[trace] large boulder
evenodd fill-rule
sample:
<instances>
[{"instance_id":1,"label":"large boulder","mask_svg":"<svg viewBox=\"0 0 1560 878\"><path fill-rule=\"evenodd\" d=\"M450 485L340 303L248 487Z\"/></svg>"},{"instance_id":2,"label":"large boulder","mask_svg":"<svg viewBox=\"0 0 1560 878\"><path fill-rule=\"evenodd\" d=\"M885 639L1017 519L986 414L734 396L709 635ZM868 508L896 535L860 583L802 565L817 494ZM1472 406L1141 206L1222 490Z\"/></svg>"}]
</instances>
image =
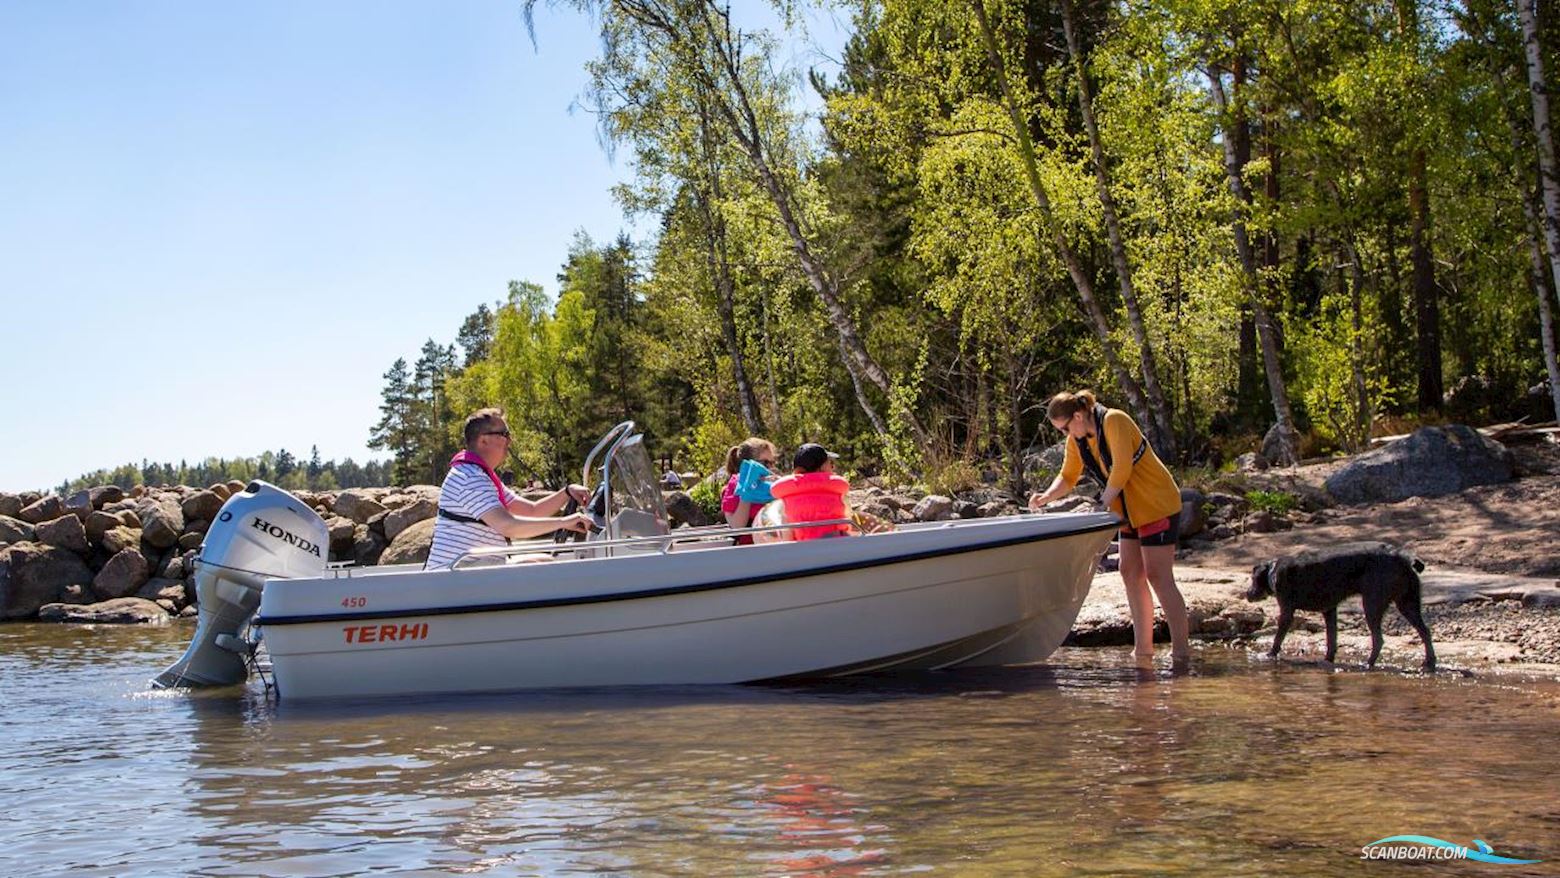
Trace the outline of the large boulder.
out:
<instances>
[{"instance_id":1,"label":"large boulder","mask_svg":"<svg viewBox=\"0 0 1560 878\"><path fill-rule=\"evenodd\" d=\"M158 578L149 579L133 596L157 603L170 613L176 613L188 604L187 591L184 583L178 579Z\"/></svg>"},{"instance_id":2,"label":"large boulder","mask_svg":"<svg viewBox=\"0 0 1560 878\"><path fill-rule=\"evenodd\" d=\"M1478 485L1504 483L1514 477L1513 457L1508 449L1464 424L1421 428L1405 438L1358 456L1325 481L1326 492L1339 503L1356 504L1397 501L1417 496L1439 496L1453 493Z\"/></svg>"},{"instance_id":3,"label":"large boulder","mask_svg":"<svg viewBox=\"0 0 1560 878\"><path fill-rule=\"evenodd\" d=\"M367 525L360 524L355 527L354 541L351 551L351 556L354 564L358 566L372 566L378 564L387 544L382 534L375 530L370 529Z\"/></svg>"},{"instance_id":4,"label":"large boulder","mask_svg":"<svg viewBox=\"0 0 1560 878\"><path fill-rule=\"evenodd\" d=\"M68 549L84 556L89 550L87 536L81 519L73 514L67 514L53 520L37 525L35 529L37 541L53 546Z\"/></svg>"},{"instance_id":5,"label":"large boulder","mask_svg":"<svg viewBox=\"0 0 1560 878\"><path fill-rule=\"evenodd\" d=\"M32 543L21 543L0 551L0 619L30 618L36 615L42 606L58 601L65 588L71 585L89 585L93 575L82 558L69 550Z\"/></svg>"},{"instance_id":6,"label":"large boulder","mask_svg":"<svg viewBox=\"0 0 1560 878\"><path fill-rule=\"evenodd\" d=\"M149 580L150 570L146 558L135 548L126 548L114 554L92 581L92 590L99 600L108 600L130 596Z\"/></svg>"},{"instance_id":7,"label":"large boulder","mask_svg":"<svg viewBox=\"0 0 1560 878\"><path fill-rule=\"evenodd\" d=\"M116 485L105 485L94 487L88 490L93 510L100 510L106 505L122 501L125 496L124 490Z\"/></svg>"},{"instance_id":8,"label":"large boulder","mask_svg":"<svg viewBox=\"0 0 1560 878\"><path fill-rule=\"evenodd\" d=\"M335 514L352 520L358 524L365 524L375 515L384 511L385 507L377 501L364 489L349 489L337 495L334 506Z\"/></svg>"},{"instance_id":9,"label":"large boulder","mask_svg":"<svg viewBox=\"0 0 1560 878\"><path fill-rule=\"evenodd\" d=\"M142 531L137 528L120 526L109 529L103 533L97 542L105 552L111 555L128 548L133 549L139 547L142 541Z\"/></svg>"},{"instance_id":10,"label":"large boulder","mask_svg":"<svg viewBox=\"0 0 1560 878\"><path fill-rule=\"evenodd\" d=\"M84 525L87 538L90 543L100 543L103 536L106 532L122 525L121 520L115 515L102 511L94 511L88 516Z\"/></svg>"},{"instance_id":11,"label":"large boulder","mask_svg":"<svg viewBox=\"0 0 1560 878\"><path fill-rule=\"evenodd\" d=\"M412 524L432 518L436 515L436 503L426 498L417 497L402 505L389 511L384 520L384 535L393 543L397 536Z\"/></svg>"},{"instance_id":12,"label":"large boulder","mask_svg":"<svg viewBox=\"0 0 1560 878\"><path fill-rule=\"evenodd\" d=\"M12 494L0 492L0 516L16 518L21 510L25 505L19 496Z\"/></svg>"},{"instance_id":13,"label":"large boulder","mask_svg":"<svg viewBox=\"0 0 1560 878\"><path fill-rule=\"evenodd\" d=\"M713 523L703 509L685 492L679 490L664 494L666 511L673 527L685 524L695 527L707 526Z\"/></svg>"},{"instance_id":14,"label":"large boulder","mask_svg":"<svg viewBox=\"0 0 1560 878\"><path fill-rule=\"evenodd\" d=\"M35 540L35 529L33 525L20 519L0 514L0 543L15 543Z\"/></svg>"},{"instance_id":15,"label":"large boulder","mask_svg":"<svg viewBox=\"0 0 1560 878\"><path fill-rule=\"evenodd\" d=\"M142 524L143 538L149 544L160 549L167 549L178 544L180 536L184 532L185 522L181 507L172 495L163 495L155 500L143 504L137 511Z\"/></svg>"},{"instance_id":16,"label":"large boulder","mask_svg":"<svg viewBox=\"0 0 1560 878\"><path fill-rule=\"evenodd\" d=\"M436 519L428 519L414 523L402 530L378 558L378 563L382 565L403 564L421 564L427 561L430 550Z\"/></svg>"},{"instance_id":17,"label":"large boulder","mask_svg":"<svg viewBox=\"0 0 1560 878\"><path fill-rule=\"evenodd\" d=\"M1181 489L1182 510L1180 516L1180 534L1183 538L1199 534L1206 528L1206 517L1204 508L1207 504L1207 499L1199 490L1188 488Z\"/></svg>"},{"instance_id":18,"label":"large boulder","mask_svg":"<svg viewBox=\"0 0 1560 878\"><path fill-rule=\"evenodd\" d=\"M181 511L185 521L196 520L210 521L215 519L223 504L224 500L211 490L201 490L184 499L181 505Z\"/></svg>"},{"instance_id":19,"label":"large boulder","mask_svg":"<svg viewBox=\"0 0 1560 878\"><path fill-rule=\"evenodd\" d=\"M92 504L90 490L83 489L74 493L65 499L64 503L66 511L83 521L94 509Z\"/></svg>"},{"instance_id":20,"label":"large boulder","mask_svg":"<svg viewBox=\"0 0 1560 878\"><path fill-rule=\"evenodd\" d=\"M57 518L66 512L63 500L55 495L49 495L27 505L19 511L16 517L33 524L37 524Z\"/></svg>"},{"instance_id":21,"label":"large boulder","mask_svg":"<svg viewBox=\"0 0 1560 878\"><path fill-rule=\"evenodd\" d=\"M925 497L915 504L912 513L917 520L926 522L950 520L954 512L954 499L945 496L933 494Z\"/></svg>"},{"instance_id":22,"label":"large boulder","mask_svg":"<svg viewBox=\"0 0 1560 878\"><path fill-rule=\"evenodd\" d=\"M120 624L160 624L169 621L169 612L154 602L136 597L126 597L93 604L77 605L62 603L51 603L41 608L38 614L39 621L63 623Z\"/></svg>"}]
</instances>

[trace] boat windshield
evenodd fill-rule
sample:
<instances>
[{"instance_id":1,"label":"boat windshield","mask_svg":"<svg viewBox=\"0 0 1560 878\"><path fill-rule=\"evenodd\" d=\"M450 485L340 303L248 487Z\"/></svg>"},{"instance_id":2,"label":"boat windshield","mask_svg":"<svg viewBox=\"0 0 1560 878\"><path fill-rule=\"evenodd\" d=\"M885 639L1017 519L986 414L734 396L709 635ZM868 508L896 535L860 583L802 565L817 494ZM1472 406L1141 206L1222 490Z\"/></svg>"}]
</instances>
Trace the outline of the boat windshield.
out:
<instances>
[{"instance_id":1,"label":"boat windshield","mask_svg":"<svg viewBox=\"0 0 1560 878\"><path fill-rule=\"evenodd\" d=\"M636 434L618 443L608 455L605 465L610 488L607 539L664 535L671 530L651 460L644 446L642 434Z\"/></svg>"}]
</instances>

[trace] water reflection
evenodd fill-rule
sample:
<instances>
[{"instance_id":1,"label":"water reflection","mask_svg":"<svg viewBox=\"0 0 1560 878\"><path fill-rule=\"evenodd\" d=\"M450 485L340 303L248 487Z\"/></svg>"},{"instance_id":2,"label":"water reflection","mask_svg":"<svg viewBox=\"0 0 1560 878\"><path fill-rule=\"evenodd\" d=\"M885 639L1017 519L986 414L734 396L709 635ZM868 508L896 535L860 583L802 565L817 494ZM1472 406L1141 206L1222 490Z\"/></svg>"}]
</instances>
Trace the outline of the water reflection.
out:
<instances>
[{"instance_id":1,"label":"water reflection","mask_svg":"<svg viewBox=\"0 0 1560 878\"><path fill-rule=\"evenodd\" d=\"M1560 777L1552 743L1560 729L1560 690L1556 686L1364 673L1249 661L1242 653L1206 652L1185 676L1162 670L1144 677L1108 651L1063 651L1052 666L965 674L858 679L806 686L573 691L456 699L273 704L255 689L205 695L147 695L144 681L183 649L183 638L162 633L0 626L0 734L30 746L0 751L0 805L20 820L0 856L0 874L208 875L487 874L759 875L1010 874L1358 874L1358 847L1388 834L1421 833L1463 842L1483 837L1505 854L1560 861ZM1467 864L1418 865L1416 875L1466 874ZM1503 875L1554 874L1548 864L1500 868Z\"/></svg>"}]
</instances>

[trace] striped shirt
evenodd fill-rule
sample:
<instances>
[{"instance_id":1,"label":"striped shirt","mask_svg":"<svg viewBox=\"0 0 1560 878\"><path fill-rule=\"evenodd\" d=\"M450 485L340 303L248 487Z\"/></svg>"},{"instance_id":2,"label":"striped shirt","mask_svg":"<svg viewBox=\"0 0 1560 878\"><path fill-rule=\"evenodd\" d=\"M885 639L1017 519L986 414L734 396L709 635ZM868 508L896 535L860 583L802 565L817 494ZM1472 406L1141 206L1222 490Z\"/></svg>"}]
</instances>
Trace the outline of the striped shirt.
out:
<instances>
[{"instance_id":1,"label":"striped shirt","mask_svg":"<svg viewBox=\"0 0 1560 878\"><path fill-rule=\"evenodd\" d=\"M480 467L468 463L451 467L442 485L438 505L440 509L473 519L480 519L483 514L496 508L507 507L517 496L505 486L502 501L497 495L493 482ZM475 548L507 545L506 538L485 524L458 521L440 516L436 520L431 547L426 569L449 568L463 554Z\"/></svg>"}]
</instances>

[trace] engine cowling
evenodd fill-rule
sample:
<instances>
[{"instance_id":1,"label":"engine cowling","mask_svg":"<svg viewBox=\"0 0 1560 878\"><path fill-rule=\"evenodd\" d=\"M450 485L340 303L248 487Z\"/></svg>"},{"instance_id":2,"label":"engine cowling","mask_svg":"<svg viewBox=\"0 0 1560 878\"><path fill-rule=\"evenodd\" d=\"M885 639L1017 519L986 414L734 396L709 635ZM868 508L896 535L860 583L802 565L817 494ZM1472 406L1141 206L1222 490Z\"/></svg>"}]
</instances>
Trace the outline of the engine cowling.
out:
<instances>
[{"instance_id":1,"label":"engine cowling","mask_svg":"<svg viewBox=\"0 0 1560 878\"><path fill-rule=\"evenodd\" d=\"M287 491L258 479L227 499L206 534L195 563L195 581L199 610L198 627L185 655L152 681L159 687L234 685L247 679L247 660L251 647L241 636L258 608L265 579L311 577L322 575L328 558L329 531L321 517Z\"/></svg>"}]
</instances>

